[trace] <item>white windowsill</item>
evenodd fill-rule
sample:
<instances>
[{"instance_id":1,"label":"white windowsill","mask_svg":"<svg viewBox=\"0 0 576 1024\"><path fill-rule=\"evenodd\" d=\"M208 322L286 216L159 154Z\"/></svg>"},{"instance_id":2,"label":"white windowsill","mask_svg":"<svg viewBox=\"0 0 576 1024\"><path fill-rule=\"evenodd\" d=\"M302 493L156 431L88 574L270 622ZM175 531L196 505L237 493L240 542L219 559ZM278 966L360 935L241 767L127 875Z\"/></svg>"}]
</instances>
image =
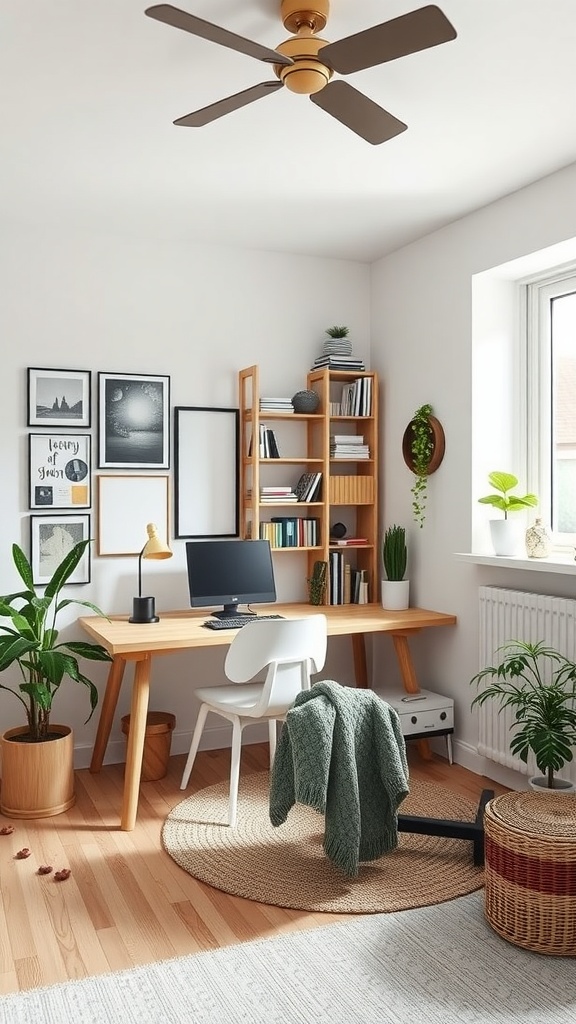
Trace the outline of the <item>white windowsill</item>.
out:
<instances>
[{"instance_id":1,"label":"white windowsill","mask_svg":"<svg viewBox=\"0 0 576 1024\"><path fill-rule=\"evenodd\" d=\"M510 557L498 556L491 554L461 553L455 553L455 557L459 560L484 565L489 565L507 568L563 574L576 574L576 562L573 556L566 554L557 554L544 558L529 558L525 556Z\"/></svg>"}]
</instances>

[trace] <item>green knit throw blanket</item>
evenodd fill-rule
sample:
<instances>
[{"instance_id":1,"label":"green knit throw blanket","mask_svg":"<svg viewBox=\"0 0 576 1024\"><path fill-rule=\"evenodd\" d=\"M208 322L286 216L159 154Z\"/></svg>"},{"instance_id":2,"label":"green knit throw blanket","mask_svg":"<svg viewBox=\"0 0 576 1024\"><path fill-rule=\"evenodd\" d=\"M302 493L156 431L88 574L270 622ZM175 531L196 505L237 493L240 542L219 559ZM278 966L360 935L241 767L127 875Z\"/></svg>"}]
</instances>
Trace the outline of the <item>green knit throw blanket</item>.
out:
<instances>
[{"instance_id":1,"label":"green knit throw blanket","mask_svg":"<svg viewBox=\"0 0 576 1024\"><path fill-rule=\"evenodd\" d=\"M271 773L269 801L269 814L273 827L284 823L292 806L297 802L310 806L325 815L324 851L330 860L348 876L358 876L359 862L373 860L396 847L398 842L397 808L409 792L409 776L405 745L397 712L373 691L344 686L334 681L326 680L315 684L310 690L300 692L288 713L279 740Z\"/></svg>"}]
</instances>

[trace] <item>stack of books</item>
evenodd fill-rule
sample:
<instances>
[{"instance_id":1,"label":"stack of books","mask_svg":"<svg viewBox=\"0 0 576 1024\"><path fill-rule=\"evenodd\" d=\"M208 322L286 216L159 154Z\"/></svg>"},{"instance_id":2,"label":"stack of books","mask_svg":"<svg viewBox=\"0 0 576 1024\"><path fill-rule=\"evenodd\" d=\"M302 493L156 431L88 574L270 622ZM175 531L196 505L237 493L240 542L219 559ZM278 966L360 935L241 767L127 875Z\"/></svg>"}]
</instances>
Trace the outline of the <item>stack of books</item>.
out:
<instances>
[{"instance_id":1,"label":"stack of books","mask_svg":"<svg viewBox=\"0 0 576 1024\"><path fill-rule=\"evenodd\" d=\"M364 443L363 435L330 435L330 459L356 460L369 459L370 455L369 446Z\"/></svg>"},{"instance_id":2,"label":"stack of books","mask_svg":"<svg viewBox=\"0 0 576 1024\"><path fill-rule=\"evenodd\" d=\"M297 503L298 497L291 486L278 485L276 486L266 486L260 488L260 502L272 504Z\"/></svg>"},{"instance_id":3,"label":"stack of books","mask_svg":"<svg viewBox=\"0 0 576 1024\"><path fill-rule=\"evenodd\" d=\"M276 411L289 413L293 413L294 409L290 398L278 397L261 397L259 405L260 411Z\"/></svg>"},{"instance_id":4,"label":"stack of books","mask_svg":"<svg viewBox=\"0 0 576 1024\"><path fill-rule=\"evenodd\" d=\"M364 378L359 378L354 381L344 384L342 390L340 408L340 415L363 416L372 414L372 378L368 376Z\"/></svg>"},{"instance_id":5,"label":"stack of books","mask_svg":"<svg viewBox=\"0 0 576 1024\"><path fill-rule=\"evenodd\" d=\"M312 370L325 367L334 370L348 370L361 372L365 371L365 365L362 360L351 356L323 354L315 359Z\"/></svg>"}]
</instances>

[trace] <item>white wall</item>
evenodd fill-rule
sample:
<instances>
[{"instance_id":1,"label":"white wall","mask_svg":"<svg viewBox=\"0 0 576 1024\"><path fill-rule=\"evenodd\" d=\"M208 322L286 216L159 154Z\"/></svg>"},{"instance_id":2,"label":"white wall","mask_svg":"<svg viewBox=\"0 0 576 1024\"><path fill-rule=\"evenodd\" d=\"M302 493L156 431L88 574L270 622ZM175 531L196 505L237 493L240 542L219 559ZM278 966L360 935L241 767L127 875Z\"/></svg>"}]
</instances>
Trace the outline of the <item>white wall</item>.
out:
<instances>
[{"instance_id":1,"label":"white wall","mask_svg":"<svg viewBox=\"0 0 576 1024\"><path fill-rule=\"evenodd\" d=\"M305 385L306 373L321 350L325 328L336 322L349 324L356 354L369 361L369 268L362 264L258 252L139 241L81 233L65 227L55 232L4 225L0 245L0 332L3 340L1 423L1 499L0 592L5 594L22 588L11 561L11 545L15 540L28 552L26 367L52 367L93 370L93 435L94 473L98 472L96 461L96 371L171 375L171 405L238 406L237 370L258 362L265 392L290 396ZM173 711L178 717L172 752L186 750L197 707L189 691L195 683L217 682L222 672L223 653L201 651L191 655L171 656L154 662L151 709ZM71 589L70 594L95 603L108 613L128 613L136 586L137 558L92 558L92 584ZM188 606L183 540L175 540L172 560L145 563L144 570L159 611ZM97 715L87 726L83 724L89 708L84 689L66 682L55 702L53 719L74 726L77 767L89 762ZM305 599L305 555L286 556L278 568L279 600ZM325 675L352 682L353 673L347 640L332 641ZM22 724L21 706L7 693L0 694L0 729ZM106 760L123 760L125 742L117 718ZM81 634L73 622L82 609L73 609L60 620L70 638ZM102 694L106 675L104 666L96 665L92 674ZM125 683L118 711L129 711L129 688ZM91 531L96 531L95 487ZM215 732L210 745L219 745L222 735Z\"/></svg>"},{"instance_id":2,"label":"white wall","mask_svg":"<svg viewBox=\"0 0 576 1024\"><path fill-rule=\"evenodd\" d=\"M478 667L477 586L489 583L562 596L575 596L575 576L475 566L455 559L454 552L471 551L471 511L479 493L472 493L472 276L500 264L576 236L576 166L571 166L424 238L372 266L372 367L381 375L383 399L383 474L382 519L384 524L405 523L409 536L409 574L412 580L411 603L458 614L458 627L422 633L413 643L421 684L456 699L456 759L495 778L501 778L499 767L476 756L476 723L470 712L470 679ZM411 518L411 476L402 459L400 440L415 408L428 401L446 429L446 454L440 469L430 478L427 520L421 531ZM378 685L395 673L386 638L378 638L375 657L379 666Z\"/></svg>"}]
</instances>

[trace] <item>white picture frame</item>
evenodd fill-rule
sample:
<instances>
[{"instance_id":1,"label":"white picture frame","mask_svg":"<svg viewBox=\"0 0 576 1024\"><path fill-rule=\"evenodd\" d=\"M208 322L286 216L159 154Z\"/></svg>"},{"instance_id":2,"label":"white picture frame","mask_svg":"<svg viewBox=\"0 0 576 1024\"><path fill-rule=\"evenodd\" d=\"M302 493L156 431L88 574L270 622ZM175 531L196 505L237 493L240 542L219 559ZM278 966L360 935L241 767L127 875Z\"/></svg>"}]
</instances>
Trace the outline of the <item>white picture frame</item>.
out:
<instances>
[{"instance_id":1,"label":"white picture frame","mask_svg":"<svg viewBox=\"0 0 576 1024\"><path fill-rule=\"evenodd\" d=\"M87 434L61 434L47 433L41 434L29 433L29 506L30 510L73 509L89 508L91 504L91 436Z\"/></svg>"},{"instance_id":2,"label":"white picture frame","mask_svg":"<svg viewBox=\"0 0 576 1024\"><path fill-rule=\"evenodd\" d=\"M235 408L199 407L174 407L174 452L175 470L174 493L175 517L175 538L237 537L239 533L239 410Z\"/></svg>"},{"instance_id":3,"label":"white picture frame","mask_svg":"<svg viewBox=\"0 0 576 1024\"><path fill-rule=\"evenodd\" d=\"M156 523L161 537L169 538L169 475L114 475L98 474L97 479L97 530L96 551L99 557L138 555L147 540L147 523Z\"/></svg>"}]
</instances>

